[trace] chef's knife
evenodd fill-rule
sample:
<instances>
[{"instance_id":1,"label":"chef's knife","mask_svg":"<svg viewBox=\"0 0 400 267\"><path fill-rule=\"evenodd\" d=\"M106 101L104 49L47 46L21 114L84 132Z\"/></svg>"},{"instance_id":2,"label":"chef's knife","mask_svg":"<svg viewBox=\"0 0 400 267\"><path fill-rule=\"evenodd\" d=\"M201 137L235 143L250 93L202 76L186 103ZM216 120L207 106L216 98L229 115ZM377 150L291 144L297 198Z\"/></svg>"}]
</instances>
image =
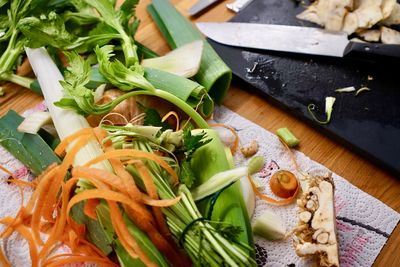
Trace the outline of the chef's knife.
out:
<instances>
[{"instance_id":1,"label":"chef's knife","mask_svg":"<svg viewBox=\"0 0 400 267\"><path fill-rule=\"evenodd\" d=\"M388 61L392 62L400 60L400 45L379 44L355 42L348 41L347 33L327 31L318 28L293 26L263 24L243 23L236 23L228 22L222 23L202 22L196 24L200 31L209 38L219 43L232 46L287 52L337 57L345 57L356 58L368 61Z\"/></svg>"}]
</instances>

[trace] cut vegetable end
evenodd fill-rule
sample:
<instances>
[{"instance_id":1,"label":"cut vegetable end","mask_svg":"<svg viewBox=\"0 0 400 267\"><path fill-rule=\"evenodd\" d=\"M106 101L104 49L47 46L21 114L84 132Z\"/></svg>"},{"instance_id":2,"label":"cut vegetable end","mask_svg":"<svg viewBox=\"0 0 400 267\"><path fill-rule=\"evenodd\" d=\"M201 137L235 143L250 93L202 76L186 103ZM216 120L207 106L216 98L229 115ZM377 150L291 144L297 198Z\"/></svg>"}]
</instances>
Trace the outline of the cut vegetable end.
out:
<instances>
[{"instance_id":1,"label":"cut vegetable end","mask_svg":"<svg viewBox=\"0 0 400 267\"><path fill-rule=\"evenodd\" d=\"M289 129L285 127L286 128L281 128L277 130L277 136L287 145L292 148L293 147L297 146L300 142L296 137Z\"/></svg>"},{"instance_id":2,"label":"cut vegetable end","mask_svg":"<svg viewBox=\"0 0 400 267\"><path fill-rule=\"evenodd\" d=\"M256 235L260 236L268 240L279 240L284 238L285 237L286 229L285 225L283 221L278 215L271 211L265 211L262 215L257 218L256 219L252 227L253 231Z\"/></svg>"},{"instance_id":3,"label":"cut vegetable end","mask_svg":"<svg viewBox=\"0 0 400 267\"><path fill-rule=\"evenodd\" d=\"M203 49L203 41L199 40L187 44L180 47L161 57L148 59L144 59L141 63L142 66L162 70L180 76L188 78L194 76L198 71L200 67L201 58Z\"/></svg>"},{"instance_id":4,"label":"cut vegetable end","mask_svg":"<svg viewBox=\"0 0 400 267\"><path fill-rule=\"evenodd\" d=\"M37 111L27 116L24 120L18 127L17 129L18 131L32 134L36 134L40 129L42 127L45 125L50 124L52 121L51 117L49 112Z\"/></svg>"}]
</instances>

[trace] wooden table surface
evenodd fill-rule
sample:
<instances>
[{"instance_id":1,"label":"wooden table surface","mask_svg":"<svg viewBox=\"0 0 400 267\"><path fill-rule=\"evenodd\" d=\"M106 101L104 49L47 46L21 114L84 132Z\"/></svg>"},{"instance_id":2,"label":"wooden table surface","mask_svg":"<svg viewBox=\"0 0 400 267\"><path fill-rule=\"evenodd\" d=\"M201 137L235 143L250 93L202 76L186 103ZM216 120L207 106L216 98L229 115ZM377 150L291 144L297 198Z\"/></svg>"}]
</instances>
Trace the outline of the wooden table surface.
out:
<instances>
[{"instance_id":1,"label":"wooden table surface","mask_svg":"<svg viewBox=\"0 0 400 267\"><path fill-rule=\"evenodd\" d=\"M354 185L371 195L379 199L398 212L400 212L400 179L395 177L341 145L329 139L311 127L260 97L233 84L223 104L240 115L260 125L270 131L274 132L281 127L289 127L301 141L299 150L314 160L324 165L339 175L344 177ZM157 52L162 54L168 51L168 46L144 9L150 0L142 0L138 7L137 14L142 21L141 26L137 35L137 39ZM5 114L10 108L20 112L32 107L42 101L42 97L35 95L28 90L14 86L8 86L6 90L6 95L0 98L0 115ZM400 228L398 225L375 262L374 266L400 266ZM223 1L194 20L199 21L225 21L233 17L234 13L226 9L225 5L233 0ZM196 0L177 0L172 1L181 12L186 15L190 6L194 4Z\"/></svg>"}]
</instances>

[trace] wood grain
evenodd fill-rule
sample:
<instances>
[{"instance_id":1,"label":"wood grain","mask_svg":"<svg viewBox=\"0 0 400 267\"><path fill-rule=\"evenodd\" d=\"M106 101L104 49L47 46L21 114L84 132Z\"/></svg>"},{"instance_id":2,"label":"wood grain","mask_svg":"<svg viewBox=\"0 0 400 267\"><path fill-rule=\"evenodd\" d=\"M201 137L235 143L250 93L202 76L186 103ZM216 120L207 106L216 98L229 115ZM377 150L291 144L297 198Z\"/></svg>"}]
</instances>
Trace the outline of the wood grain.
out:
<instances>
[{"instance_id":1,"label":"wood grain","mask_svg":"<svg viewBox=\"0 0 400 267\"><path fill-rule=\"evenodd\" d=\"M244 85L233 85L224 101L224 105L246 118L260 125L270 131L274 132L281 127L289 127L301 141L300 150L314 160L324 165L367 193L379 199L398 212L400 212L400 179L393 176L378 167L372 162L366 160L337 143L329 139L311 127L260 97ZM142 0L137 9L137 13L142 22L137 35L138 40L162 55L169 50L168 46L146 12L146 7L150 0ZM0 97L0 116L10 109L20 112L32 107L40 102L42 98L25 89L10 85L6 90L6 97ZM400 266L400 228L398 225L374 264L374 266ZM220 1L220 3L202 15L193 20L198 21L225 21L235 15L224 6L231 1ZM175 0L172 1L181 12L186 15L189 8L196 0Z\"/></svg>"}]
</instances>

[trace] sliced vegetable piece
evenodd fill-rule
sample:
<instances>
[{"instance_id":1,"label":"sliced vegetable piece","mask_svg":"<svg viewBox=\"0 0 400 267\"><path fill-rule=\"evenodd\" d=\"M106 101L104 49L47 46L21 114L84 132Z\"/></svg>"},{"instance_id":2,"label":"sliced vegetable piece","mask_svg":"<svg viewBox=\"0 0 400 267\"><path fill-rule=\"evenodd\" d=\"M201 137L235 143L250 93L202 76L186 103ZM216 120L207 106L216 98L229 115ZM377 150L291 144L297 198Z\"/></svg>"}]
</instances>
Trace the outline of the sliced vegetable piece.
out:
<instances>
[{"instance_id":1,"label":"sliced vegetable piece","mask_svg":"<svg viewBox=\"0 0 400 267\"><path fill-rule=\"evenodd\" d=\"M206 42L199 31L184 17L177 11L169 1L161 0L153 0L151 4L148 6L148 10L154 21L172 49L182 46L193 41L200 40L204 41L204 48L199 71L194 79L206 88L210 95L216 103L221 104L224 97L230 85L232 75L231 71L216 53L209 43Z\"/></svg>"},{"instance_id":2,"label":"sliced vegetable piece","mask_svg":"<svg viewBox=\"0 0 400 267\"><path fill-rule=\"evenodd\" d=\"M57 163L60 162L58 157L54 153L51 148L47 145L39 135L28 134L17 131L19 124L23 121L23 117L19 116L15 111L11 110L0 119L0 144L15 157L30 169L36 176L53 163Z\"/></svg>"},{"instance_id":3,"label":"sliced vegetable piece","mask_svg":"<svg viewBox=\"0 0 400 267\"><path fill-rule=\"evenodd\" d=\"M262 237L268 240L279 240L285 238L286 229L285 224L280 216L273 212L266 209L260 216L256 218L252 226L253 232L257 235Z\"/></svg>"},{"instance_id":4,"label":"sliced vegetable piece","mask_svg":"<svg viewBox=\"0 0 400 267\"><path fill-rule=\"evenodd\" d=\"M49 112L41 111L37 111L27 116L23 121L18 127L17 129L19 132L23 132L32 134L36 134L40 129L43 126L51 123L52 121L51 117Z\"/></svg>"},{"instance_id":5,"label":"sliced vegetable piece","mask_svg":"<svg viewBox=\"0 0 400 267\"><path fill-rule=\"evenodd\" d=\"M315 108L315 104L309 104L307 108L313 119L317 121L318 123L323 124L327 124L330 122L331 116L333 110L333 106L335 102L336 98L334 97L326 97L325 100L325 110L326 116L327 116L325 121L321 121L318 119L316 117L313 112L313 111Z\"/></svg>"},{"instance_id":6,"label":"sliced vegetable piece","mask_svg":"<svg viewBox=\"0 0 400 267\"><path fill-rule=\"evenodd\" d=\"M296 137L288 128L284 127L277 130L277 136L287 145L291 148L296 146L299 145L300 142Z\"/></svg>"},{"instance_id":7,"label":"sliced vegetable piece","mask_svg":"<svg viewBox=\"0 0 400 267\"><path fill-rule=\"evenodd\" d=\"M273 174L270 180L270 187L272 192L279 197L286 198L292 197L295 193L297 190L298 186L299 186L296 178L294 174L289 171L285 170L279 170Z\"/></svg>"},{"instance_id":8,"label":"sliced vegetable piece","mask_svg":"<svg viewBox=\"0 0 400 267\"><path fill-rule=\"evenodd\" d=\"M142 66L160 70L164 71L180 76L184 77L189 78L195 75L198 71L200 67L201 60L203 49L203 41L199 40L184 45L173 50L165 55L161 57L146 59L142 60L141 64Z\"/></svg>"}]
</instances>

